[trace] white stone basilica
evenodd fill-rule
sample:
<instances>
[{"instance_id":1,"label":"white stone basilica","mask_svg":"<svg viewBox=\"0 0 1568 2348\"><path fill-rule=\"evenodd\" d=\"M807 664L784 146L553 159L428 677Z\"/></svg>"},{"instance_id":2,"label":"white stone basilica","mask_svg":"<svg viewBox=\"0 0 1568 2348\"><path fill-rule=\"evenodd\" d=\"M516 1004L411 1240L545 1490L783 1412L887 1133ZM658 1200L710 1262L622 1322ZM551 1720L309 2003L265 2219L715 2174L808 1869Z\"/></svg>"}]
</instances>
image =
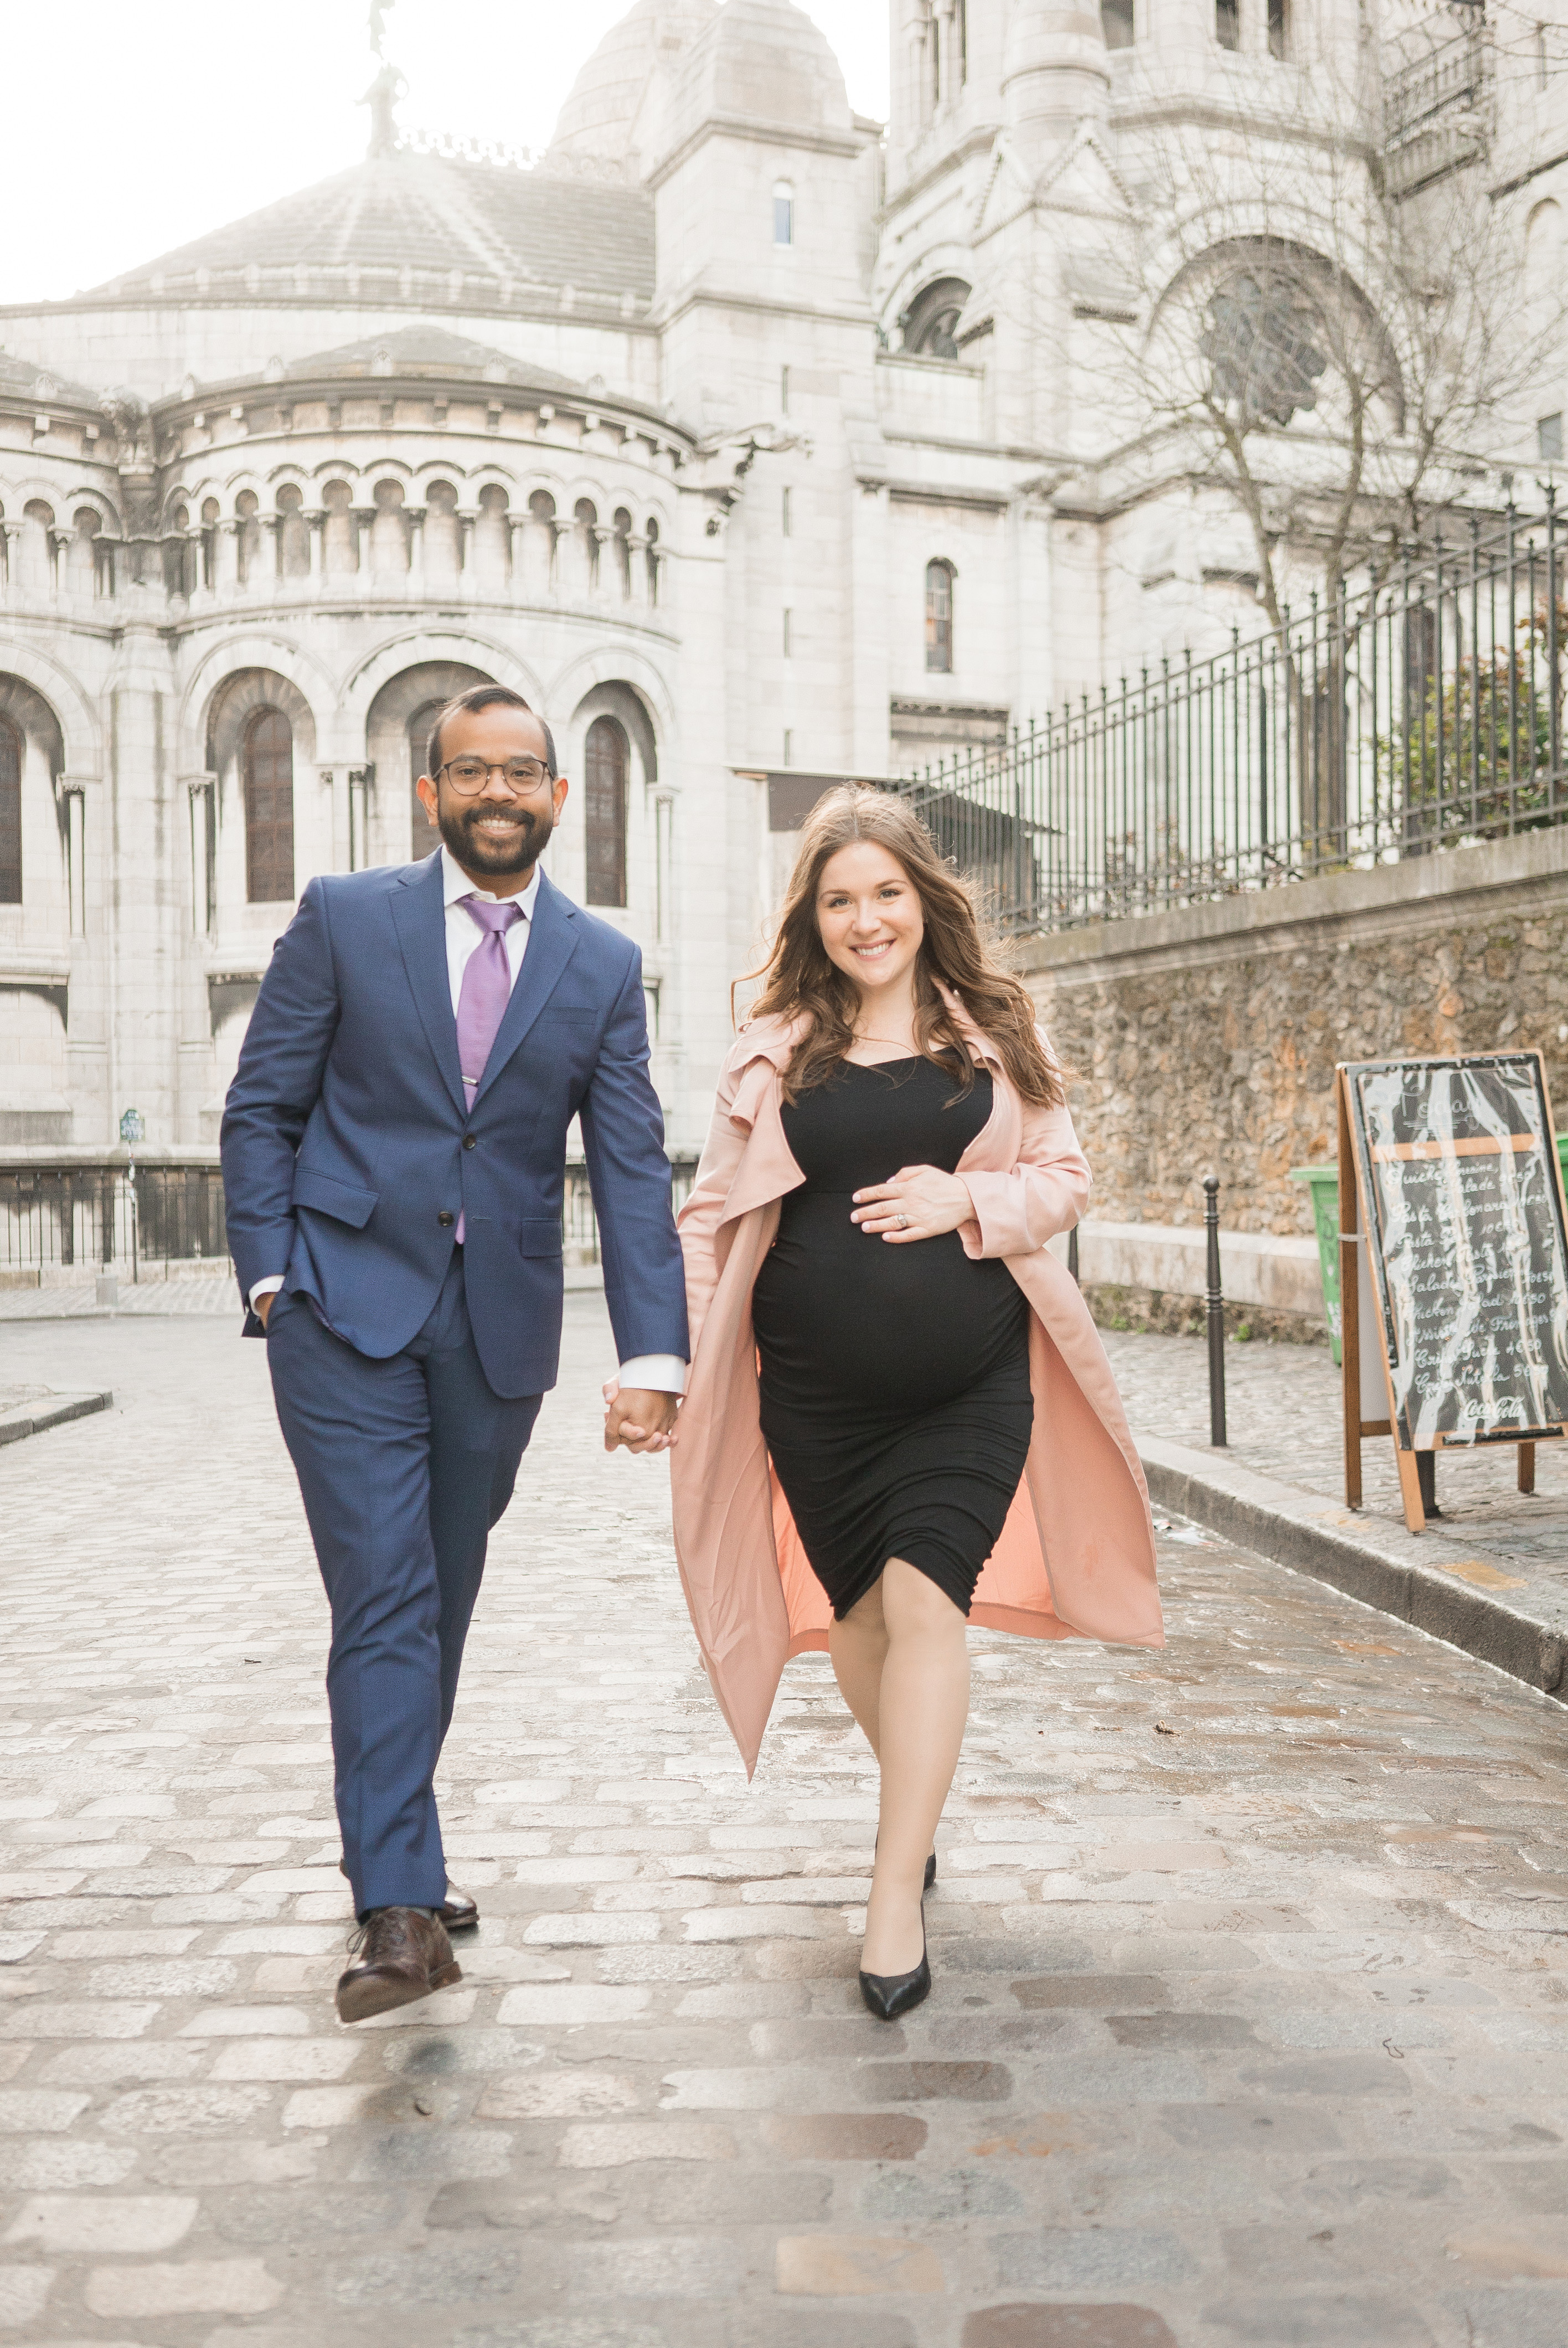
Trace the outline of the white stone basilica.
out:
<instances>
[{"instance_id":1,"label":"white stone basilica","mask_svg":"<svg viewBox=\"0 0 1568 2348\"><path fill-rule=\"evenodd\" d=\"M399 131L390 67L373 96L371 151L358 166L77 298L0 314L0 1144L103 1150L134 1107L155 1149L210 1145L261 972L309 876L427 854L434 839L411 794L433 705L482 677L514 685L550 718L574 791L548 866L556 881L642 944L658 1079L673 1146L698 1141L729 1025L729 983L752 963L794 829L826 777L898 773L956 744L989 741L1169 630L1148 587L1192 498L1085 489L1126 425L1108 420L1094 341L1117 303L1089 259L1138 203L1138 147L1157 120L1236 121L1291 141L1316 60L1358 37L1349 1L1202 0L894 0L892 123L856 118L827 41L791 0L639 0L587 63L539 162ZM1225 551L1184 572L1228 623L1248 599Z\"/></svg>"}]
</instances>

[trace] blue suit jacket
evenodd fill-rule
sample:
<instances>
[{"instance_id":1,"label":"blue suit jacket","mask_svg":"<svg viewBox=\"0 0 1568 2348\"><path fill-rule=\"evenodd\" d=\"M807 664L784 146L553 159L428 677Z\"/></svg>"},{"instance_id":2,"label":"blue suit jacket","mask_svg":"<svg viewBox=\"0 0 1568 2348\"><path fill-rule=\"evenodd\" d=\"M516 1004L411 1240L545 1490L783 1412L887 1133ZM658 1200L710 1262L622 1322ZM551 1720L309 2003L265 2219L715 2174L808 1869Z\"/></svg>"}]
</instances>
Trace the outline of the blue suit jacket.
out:
<instances>
[{"instance_id":1,"label":"blue suit jacket","mask_svg":"<svg viewBox=\"0 0 1568 2348\"><path fill-rule=\"evenodd\" d=\"M465 1105L448 975L440 853L420 864L312 880L264 976L226 1106L221 1138L230 1244L244 1297L258 1280L283 1272L289 1288L313 1296L332 1330L366 1356L390 1357L414 1337L432 1311L451 1260L457 1214L466 1215L465 1276L469 1315L485 1375L503 1397L542 1392L557 1380L563 1292L561 1221L568 1125L579 1115L600 1233L607 1299L620 1356L689 1353L684 1284L659 1104L650 1080L640 953L623 935L577 908L541 874L527 951L471 1111Z\"/></svg>"}]
</instances>

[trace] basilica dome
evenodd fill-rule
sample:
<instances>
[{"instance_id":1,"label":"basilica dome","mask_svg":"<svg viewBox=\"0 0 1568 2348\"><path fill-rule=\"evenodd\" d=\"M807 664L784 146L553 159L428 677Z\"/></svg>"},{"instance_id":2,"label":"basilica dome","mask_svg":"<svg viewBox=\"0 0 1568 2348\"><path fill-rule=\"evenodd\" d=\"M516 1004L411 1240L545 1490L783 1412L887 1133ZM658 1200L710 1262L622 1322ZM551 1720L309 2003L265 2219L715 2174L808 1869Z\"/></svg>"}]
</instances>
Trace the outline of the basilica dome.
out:
<instances>
[{"instance_id":1,"label":"basilica dome","mask_svg":"<svg viewBox=\"0 0 1568 2348\"><path fill-rule=\"evenodd\" d=\"M851 131L854 122L842 70L827 38L811 18L790 0L729 0L687 57L673 104L672 129L677 138L703 120L756 123L796 129Z\"/></svg>"},{"instance_id":2,"label":"basilica dome","mask_svg":"<svg viewBox=\"0 0 1568 2348\"><path fill-rule=\"evenodd\" d=\"M77 304L152 302L193 306L251 296L289 306L354 304L506 313L570 291L568 305L630 316L645 310L653 288L653 223L649 198L636 186L589 185L555 172L465 153L460 141L432 151L408 140L138 267L76 299Z\"/></svg>"},{"instance_id":3,"label":"basilica dome","mask_svg":"<svg viewBox=\"0 0 1568 2348\"><path fill-rule=\"evenodd\" d=\"M629 13L607 34L579 72L560 113L546 161L553 167L597 168L608 176L639 178L664 147L663 122L669 86L682 57L719 14L719 0L638 0Z\"/></svg>"}]
</instances>

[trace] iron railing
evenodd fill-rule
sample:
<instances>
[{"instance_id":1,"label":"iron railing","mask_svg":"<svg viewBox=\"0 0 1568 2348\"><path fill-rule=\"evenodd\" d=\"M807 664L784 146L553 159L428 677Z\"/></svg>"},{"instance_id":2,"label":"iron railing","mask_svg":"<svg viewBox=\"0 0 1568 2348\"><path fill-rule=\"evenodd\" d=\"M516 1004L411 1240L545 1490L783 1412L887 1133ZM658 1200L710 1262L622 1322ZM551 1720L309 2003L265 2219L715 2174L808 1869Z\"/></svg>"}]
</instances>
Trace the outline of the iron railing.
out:
<instances>
[{"instance_id":1,"label":"iron railing","mask_svg":"<svg viewBox=\"0 0 1568 2348\"><path fill-rule=\"evenodd\" d=\"M1013 934L1063 928L1261 889L1330 870L1364 868L1555 824L1568 816L1563 741L1568 524L1549 490L1542 515L1475 520L1405 553L1378 577L1256 639L1203 660L1186 653L1013 734L1005 745L960 752L897 784L976 889L985 912Z\"/></svg>"},{"instance_id":2,"label":"iron railing","mask_svg":"<svg viewBox=\"0 0 1568 2348\"><path fill-rule=\"evenodd\" d=\"M130 1167L121 1160L0 1169L0 1271L113 1270L136 1281L152 1265L228 1260L222 1179L214 1167Z\"/></svg>"},{"instance_id":3,"label":"iron railing","mask_svg":"<svg viewBox=\"0 0 1568 2348\"><path fill-rule=\"evenodd\" d=\"M123 1158L97 1162L0 1168L0 1273L75 1273L83 1279L109 1270L134 1282L213 1261L228 1263L222 1175L215 1166L128 1166ZM563 1215L565 1262L579 1266L600 1262L599 1235L586 1169L578 1164L567 1169ZM672 1200L678 1209L691 1189L696 1159L682 1154L671 1161Z\"/></svg>"}]
</instances>

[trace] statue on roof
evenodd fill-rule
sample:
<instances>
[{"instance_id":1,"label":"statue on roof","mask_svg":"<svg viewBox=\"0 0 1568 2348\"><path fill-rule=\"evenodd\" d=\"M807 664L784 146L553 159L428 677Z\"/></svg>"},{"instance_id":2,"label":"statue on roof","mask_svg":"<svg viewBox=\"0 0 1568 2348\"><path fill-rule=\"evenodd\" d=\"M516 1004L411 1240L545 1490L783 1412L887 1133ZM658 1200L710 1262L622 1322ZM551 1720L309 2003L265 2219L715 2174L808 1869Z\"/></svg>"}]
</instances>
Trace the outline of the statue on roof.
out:
<instances>
[{"instance_id":1,"label":"statue on roof","mask_svg":"<svg viewBox=\"0 0 1568 2348\"><path fill-rule=\"evenodd\" d=\"M385 20L388 10L395 4L395 0L371 0L368 18L370 40L373 52L377 58L384 58L383 44L385 28Z\"/></svg>"},{"instance_id":2,"label":"statue on roof","mask_svg":"<svg viewBox=\"0 0 1568 2348\"><path fill-rule=\"evenodd\" d=\"M390 62L384 62L378 73L359 103L370 105L372 117L371 134L367 153L370 159L389 157L396 151L399 135L394 109L406 93L407 84L402 73Z\"/></svg>"}]
</instances>

